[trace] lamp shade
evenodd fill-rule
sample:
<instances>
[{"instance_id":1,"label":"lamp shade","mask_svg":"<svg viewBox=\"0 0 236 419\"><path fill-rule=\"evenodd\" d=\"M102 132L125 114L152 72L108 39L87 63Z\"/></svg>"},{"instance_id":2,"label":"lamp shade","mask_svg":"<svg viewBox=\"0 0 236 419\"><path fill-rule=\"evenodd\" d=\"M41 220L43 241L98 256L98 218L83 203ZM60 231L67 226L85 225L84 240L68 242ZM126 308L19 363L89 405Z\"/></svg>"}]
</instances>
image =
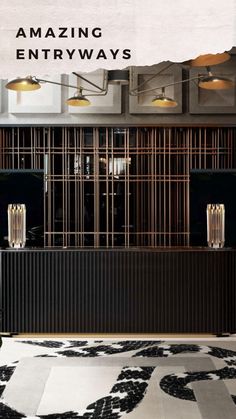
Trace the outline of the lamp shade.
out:
<instances>
[{"instance_id":1,"label":"lamp shade","mask_svg":"<svg viewBox=\"0 0 236 419\"><path fill-rule=\"evenodd\" d=\"M89 106L91 103L84 95L80 94L76 95L73 96L68 99L67 99L66 103L70 106L78 106L82 107Z\"/></svg>"},{"instance_id":2,"label":"lamp shade","mask_svg":"<svg viewBox=\"0 0 236 419\"><path fill-rule=\"evenodd\" d=\"M202 67L211 66L223 63L227 61L231 58L230 54L226 52L222 52L224 53L211 54L207 54L201 55L189 61L189 63L191 67Z\"/></svg>"},{"instance_id":3,"label":"lamp shade","mask_svg":"<svg viewBox=\"0 0 236 419\"><path fill-rule=\"evenodd\" d=\"M200 88L211 90L225 90L230 89L234 87L234 83L232 80L222 77L210 75L201 79L198 84Z\"/></svg>"},{"instance_id":4,"label":"lamp shade","mask_svg":"<svg viewBox=\"0 0 236 419\"><path fill-rule=\"evenodd\" d=\"M33 91L37 90L41 88L41 86L37 80L35 80L31 77L27 77L23 78L18 78L10 81L6 84L6 88L10 90L17 91Z\"/></svg>"},{"instance_id":5,"label":"lamp shade","mask_svg":"<svg viewBox=\"0 0 236 419\"><path fill-rule=\"evenodd\" d=\"M173 99L165 96L163 95L161 95L156 97L152 100L152 104L153 106L162 107L167 107L165 108L171 107L175 107L177 106L177 102Z\"/></svg>"}]
</instances>

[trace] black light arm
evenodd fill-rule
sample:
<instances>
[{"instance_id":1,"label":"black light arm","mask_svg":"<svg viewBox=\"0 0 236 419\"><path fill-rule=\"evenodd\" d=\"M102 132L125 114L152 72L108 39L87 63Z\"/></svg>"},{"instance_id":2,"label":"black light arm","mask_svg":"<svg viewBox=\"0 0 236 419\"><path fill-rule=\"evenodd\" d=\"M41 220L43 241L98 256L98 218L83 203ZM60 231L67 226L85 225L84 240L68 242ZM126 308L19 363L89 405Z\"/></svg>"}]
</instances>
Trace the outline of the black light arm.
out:
<instances>
[{"instance_id":1,"label":"black light arm","mask_svg":"<svg viewBox=\"0 0 236 419\"><path fill-rule=\"evenodd\" d=\"M62 86L72 88L78 90L78 86L75 86L63 83L51 81L52 80L40 79L42 78L33 77L33 79L39 83L43 82L44 83L48 83L50 84Z\"/></svg>"},{"instance_id":2,"label":"black light arm","mask_svg":"<svg viewBox=\"0 0 236 419\"><path fill-rule=\"evenodd\" d=\"M166 66L153 75L148 79L138 85L134 88L129 90L130 95L138 95L140 92L137 90L139 89L147 83L154 79L155 78L164 71L168 69L170 67L176 63L169 62Z\"/></svg>"},{"instance_id":3,"label":"black light arm","mask_svg":"<svg viewBox=\"0 0 236 419\"><path fill-rule=\"evenodd\" d=\"M94 83L90 81L84 77L77 73L73 72L72 74L76 75L79 78L83 80L94 87L98 89L101 93L98 92L93 90L88 89L83 87L82 89L83 91L87 91L93 93L95 93L94 96L97 95L103 95L107 94L107 75L104 73L103 87L102 88L98 86ZM76 90L79 90L80 87L64 83L56 82L49 80L43 79L36 77L33 79L39 83L41 82L56 85L72 88Z\"/></svg>"},{"instance_id":4,"label":"black light arm","mask_svg":"<svg viewBox=\"0 0 236 419\"><path fill-rule=\"evenodd\" d=\"M102 88L94 83L87 79L83 76L75 72L73 72L71 73L77 76L77 77L86 82L97 89L101 92L107 91L107 87L106 84L107 84L106 82L107 78L104 73L104 84L103 82L104 86ZM85 89L83 90L87 90L89 89Z\"/></svg>"},{"instance_id":5,"label":"black light arm","mask_svg":"<svg viewBox=\"0 0 236 419\"><path fill-rule=\"evenodd\" d=\"M137 95L146 93L154 91L158 89L161 89L178 84L180 84L191 81L198 80L205 77L206 76L201 75L199 76L190 78L173 82L171 83L160 86L156 86L156 87L140 91L137 91L139 92L131 94L136 96L138 96Z\"/></svg>"}]
</instances>

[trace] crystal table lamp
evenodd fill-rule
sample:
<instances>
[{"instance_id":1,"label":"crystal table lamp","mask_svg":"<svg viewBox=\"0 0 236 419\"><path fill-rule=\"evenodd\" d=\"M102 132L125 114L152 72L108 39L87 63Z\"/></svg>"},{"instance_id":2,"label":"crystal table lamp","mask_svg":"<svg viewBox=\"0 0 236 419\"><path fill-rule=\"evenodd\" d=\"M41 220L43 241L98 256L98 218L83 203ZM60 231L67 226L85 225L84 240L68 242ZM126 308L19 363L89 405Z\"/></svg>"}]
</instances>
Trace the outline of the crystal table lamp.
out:
<instances>
[{"instance_id":1,"label":"crystal table lamp","mask_svg":"<svg viewBox=\"0 0 236 419\"><path fill-rule=\"evenodd\" d=\"M207 207L207 238L208 246L214 248L222 248L224 247L225 239L225 209L224 204L208 204Z\"/></svg>"},{"instance_id":2,"label":"crystal table lamp","mask_svg":"<svg viewBox=\"0 0 236 419\"><path fill-rule=\"evenodd\" d=\"M23 248L25 247L26 239L26 209L25 204L9 204L8 207L8 238L9 246L12 248Z\"/></svg>"}]
</instances>

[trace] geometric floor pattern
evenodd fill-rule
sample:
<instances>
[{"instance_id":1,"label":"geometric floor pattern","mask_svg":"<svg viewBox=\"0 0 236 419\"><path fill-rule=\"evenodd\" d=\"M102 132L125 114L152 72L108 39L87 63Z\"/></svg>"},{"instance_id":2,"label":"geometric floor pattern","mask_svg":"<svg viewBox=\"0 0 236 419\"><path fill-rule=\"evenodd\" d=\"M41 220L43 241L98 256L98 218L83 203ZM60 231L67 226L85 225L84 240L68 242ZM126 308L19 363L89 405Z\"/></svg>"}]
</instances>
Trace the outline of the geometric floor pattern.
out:
<instances>
[{"instance_id":1,"label":"geometric floor pattern","mask_svg":"<svg viewBox=\"0 0 236 419\"><path fill-rule=\"evenodd\" d=\"M0 419L36 418L49 419L116 419L120 418L127 419L236 419L236 339L167 340L147 339L138 340L106 339L36 339L4 338L0 353Z\"/></svg>"}]
</instances>

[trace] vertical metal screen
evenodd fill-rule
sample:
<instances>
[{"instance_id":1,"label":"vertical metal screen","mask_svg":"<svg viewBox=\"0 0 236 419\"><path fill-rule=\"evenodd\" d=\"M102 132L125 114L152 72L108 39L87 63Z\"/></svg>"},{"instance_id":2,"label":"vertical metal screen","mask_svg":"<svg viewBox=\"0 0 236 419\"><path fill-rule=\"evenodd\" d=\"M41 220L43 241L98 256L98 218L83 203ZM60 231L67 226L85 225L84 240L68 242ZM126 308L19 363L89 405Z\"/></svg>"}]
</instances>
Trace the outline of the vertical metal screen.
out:
<instances>
[{"instance_id":1,"label":"vertical metal screen","mask_svg":"<svg viewBox=\"0 0 236 419\"><path fill-rule=\"evenodd\" d=\"M235 168L235 154L236 128L126 128L80 128L76 127L58 128L23 128L0 128L0 169L45 169L45 198L44 202L45 222L45 246L86 247L132 247L183 246L189 245L189 169L207 168L226 169Z\"/></svg>"}]
</instances>

